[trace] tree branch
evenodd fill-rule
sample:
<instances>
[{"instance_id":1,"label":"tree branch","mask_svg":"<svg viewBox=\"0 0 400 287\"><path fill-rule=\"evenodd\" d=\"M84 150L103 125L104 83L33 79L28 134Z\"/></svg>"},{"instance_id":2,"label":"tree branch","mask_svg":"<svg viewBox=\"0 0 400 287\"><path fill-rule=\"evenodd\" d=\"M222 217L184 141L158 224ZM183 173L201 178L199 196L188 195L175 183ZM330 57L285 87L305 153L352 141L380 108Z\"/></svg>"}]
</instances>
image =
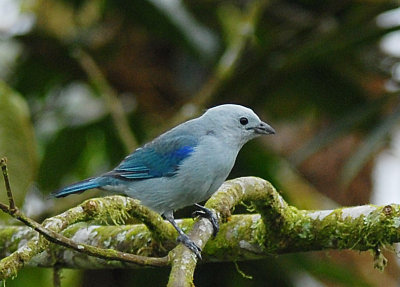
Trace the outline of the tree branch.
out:
<instances>
[{"instance_id":1,"label":"tree branch","mask_svg":"<svg viewBox=\"0 0 400 287\"><path fill-rule=\"evenodd\" d=\"M296 239L301 242L292 247L287 244L276 244L265 247L269 239L261 214L248 214L232 215L226 223L222 224L220 232L216 238L209 240L203 251L203 262L251 260L263 258L267 256L304 251L311 251L335 249L350 249L358 251L372 250L380 252L376 247L385 246L400 241L400 235L398 225L400 221L400 206L396 204L384 206L375 206L369 205L320 211L305 211L304 215L294 209L291 213L296 215L290 219L292 228L282 232L275 240L281 238L276 242L285 242L286 237L291 241ZM86 244L104 248L116 249L122 252L153 256L157 255L158 248L152 241L152 235L144 224L110 226L96 225L88 225L84 221L70 226L61 233L79 244ZM85 254L75 252L55 244L49 244L45 253L35 257L29 262L30 266L51 267L58 263L60 267L95 269L114 268L139 268L140 266L94 258ZM4 256L24 246L23 242L29 241L37 235L35 231L27 227L21 226L1 226L0 231L0 256ZM194 226L192 219L177 220L180 227L186 230ZM312 236L300 230L305 227L313 231ZM51 254L58 259L55 263ZM310 220L315 222L310 226ZM257 178L257 182L263 181Z\"/></svg>"},{"instance_id":2,"label":"tree branch","mask_svg":"<svg viewBox=\"0 0 400 287\"><path fill-rule=\"evenodd\" d=\"M48 219L41 224L26 216L14 205L13 197L9 182L5 157L0 162L2 168L10 206L0 203L1 210L22 222L44 236L48 240L43 240L42 237L36 236L29 241L26 245L17 250L9 256L0 261L0 280L16 275L17 271L21 268L34 256L45 250L51 242L64 246L83 253L105 259L125 261L131 263L155 266L163 266L168 264L168 258L154 258L141 256L119 252L115 250L106 250L83 244L78 244L59 233L68 226L77 222L86 221L93 219L99 219L106 220L109 218L115 222L122 221L132 215L142 219L147 225L154 235L155 239L163 239L170 243L172 235L172 227L162 221L161 217L157 214L140 205L137 200L125 197L117 196L107 198L99 200L88 200L77 207L73 208L62 214Z\"/></svg>"},{"instance_id":3,"label":"tree branch","mask_svg":"<svg viewBox=\"0 0 400 287\"><path fill-rule=\"evenodd\" d=\"M53 286L56 287L61 287L61 268L58 266L54 266L53 271Z\"/></svg>"},{"instance_id":4,"label":"tree branch","mask_svg":"<svg viewBox=\"0 0 400 287\"><path fill-rule=\"evenodd\" d=\"M220 234L206 246L203 255L207 259L209 255L217 255L226 260L231 259L232 261L276 254L332 249L375 250L375 267L382 269L387 262L380 252L380 247L400 241L400 206L395 204L384 206L365 205L356 207L340 208L333 210L312 211L300 210L287 204L281 196L269 182L255 177L244 177L225 182L206 204L206 206L215 210L223 221L230 219L221 229ZM183 249L182 254L179 258L173 257L172 268L169 285L190 286L193 282L193 275L197 259L185 249L178 246L173 252ZM231 212L236 205L248 201L260 215L249 226L237 221L234 226L230 225L232 221ZM208 239L212 231L209 227L200 226L207 223L204 219L196 224L199 233L203 233L203 238ZM250 235L250 237L237 237L232 239L233 234L243 232L242 236ZM200 246L204 246L206 242L199 240ZM249 251L246 256L242 258L244 250ZM226 230L227 225L233 229ZM244 229L239 229L242 225Z\"/></svg>"},{"instance_id":5,"label":"tree branch","mask_svg":"<svg viewBox=\"0 0 400 287\"><path fill-rule=\"evenodd\" d=\"M89 199L80 205L65 212L57 216L47 219L41 224L38 223L27 217L17 209L11 213L7 206L0 203L0 209L14 217L44 236L47 240L37 236L33 238L24 246L0 261L0 280L16 275L16 272L21 268L34 256L42 252L49 247L49 241L75 250L87 254L110 260L118 260L131 263L155 266L165 266L168 262L168 258L154 258L124 253L109 249L106 250L83 244L79 244L60 234L60 232L70 225L78 222L82 222L101 218L105 220L110 217L113 221L117 222L129 217L132 214L140 214L141 211L147 210L147 214L151 214L146 221L152 234L156 238L160 238L159 234L164 233L163 240L171 245L173 236L172 228L160 218L160 216L139 205L137 201L130 198L119 196L113 196L100 199Z\"/></svg>"},{"instance_id":6,"label":"tree branch","mask_svg":"<svg viewBox=\"0 0 400 287\"><path fill-rule=\"evenodd\" d=\"M273 254L330 249L374 250L374 266L382 269L387 262L380 251L381 247L400 241L400 205L395 204L383 206L368 205L317 211L300 210L288 205L269 182L255 177L244 177L225 182L206 204L208 208L214 209L222 224L218 236L209 241L212 233L212 226L208 220L202 219L194 223L192 219L178 221L184 231L192 229L189 235L196 244L203 248L204 261L213 260L230 260L234 261L260 258ZM6 254L13 253L0 261L0 280L14 275L27 263L38 266L79 267L86 268L131 268L140 265L162 266L172 265L168 286L193 286L193 275L197 262L196 257L184 245L179 245L170 252L168 257L157 258L158 254L164 253L175 246L176 233L171 225L161 219L159 215L140 205L135 199L119 196L112 196L103 198L87 200L80 205L52 218L46 219L41 225L23 215L16 207L13 213L7 205L0 203L0 209L23 222L44 236L39 236L33 230L14 227L0 227L0 252ZM81 225L90 220L121 222L132 216L141 219L145 224L114 226ZM230 215L235 206L247 201L258 214ZM78 252L72 252L70 248ZM82 260L76 260L77 256Z\"/></svg>"},{"instance_id":7,"label":"tree branch","mask_svg":"<svg viewBox=\"0 0 400 287\"><path fill-rule=\"evenodd\" d=\"M9 210L12 212L14 212L16 207L15 208L15 204L9 181L8 174L7 162L7 158L1 158L0 160L0 164L5 182L5 184L7 195L9 202Z\"/></svg>"}]
</instances>

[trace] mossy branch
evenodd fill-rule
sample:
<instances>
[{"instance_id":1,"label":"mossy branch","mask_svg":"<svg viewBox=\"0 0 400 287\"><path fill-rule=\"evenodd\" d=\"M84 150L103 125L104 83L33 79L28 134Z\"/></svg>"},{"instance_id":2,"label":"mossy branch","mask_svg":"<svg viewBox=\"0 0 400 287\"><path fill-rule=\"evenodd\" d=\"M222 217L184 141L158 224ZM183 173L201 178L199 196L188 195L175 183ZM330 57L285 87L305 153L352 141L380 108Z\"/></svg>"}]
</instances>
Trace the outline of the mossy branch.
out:
<instances>
[{"instance_id":1,"label":"mossy branch","mask_svg":"<svg viewBox=\"0 0 400 287\"><path fill-rule=\"evenodd\" d=\"M47 219L41 224L27 217L16 208L12 213L5 204L0 204L0 209L9 214L34 230L40 233L46 240L37 236L33 237L26 245L17 250L9 256L0 260L0 280L16 275L17 271L36 255L49 248L50 242L66 247L70 248L76 251L108 260L117 260L129 263L154 266L165 266L168 262L168 258L157 258L128 254L111 249L103 249L88 245L77 243L59 233L70 225L80 222L83 222L101 218L105 220L109 218L116 222L120 221L132 214L138 214L144 207L138 205L137 201L126 197L118 196L99 199L91 199L86 201L80 205L65 212L57 216ZM164 234L163 240L167 242L173 241L166 236L172 236L171 228L156 214L152 213L147 219L146 223L148 224L154 238L161 238L157 234ZM134 213L131 209L135 209Z\"/></svg>"},{"instance_id":2,"label":"mossy branch","mask_svg":"<svg viewBox=\"0 0 400 287\"><path fill-rule=\"evenodd\" d=\"M389 222L379 221L372 224L363 224L358 227L358 220L366 217L360 212L360 208L367 210L375 209L368 216L373 217L382 213L385 206L376 207L367 205L360 207L350 207L345 209L345 213L349 212L359 216L354 221L348 218L346 224L343 220L336 221L332 218L325 217L325 223L331 228L338 228L338 232L332 233L328 230L323 230L324 221L320 222L321 227L318 234L314 234L311 238L304 238L304 234L293 232L292 238L297 237L302 242L295 244L294 248L289 248L285 245L274 245L269 249L265 248L264 243L268 236L260 214L248 214L232 215L227 222L222 225L220 232L216 238L209 240L203 251L203 262L250 260L263 258L272 255L291 253L299 251L312 251L334 249L350 249L360 251L371 249L375 251L377 246L383 246L400 241L400 235L389 238L382 243L374 234L386 228L387 232L378 235L383 238L389 234L398 232L396 227ZM61 232L65 236L72 239L79 244L86 244L104 248L116 249L122 252L138 254L145 256L156 256L159 251L157 245L152 243L152 235L144 224L122 225L89 225L83 222L72 225ZM43 256L36 256L26 265L33 266L51 267L57 264L61 267L95 269L118 268L141 268L137 265L129 265L116 261L111 261L100 259L80 253L75 252L55 244L50 244ZM0 231L0 256L3 257L10 253L15 251L24 246L24 242L29 241L37 235L36 231L24 226L1 226ZM178 220L180 226L185 230L191 229L195 223L192 219ZM398 205L388 205L398 213L391 218L395 221L400 221L400 210ZM301 217L297 225L309 225ZM341 209L326 211L326 213L339 213ZM354 234L363 233L361 242ZM316 216L319 212L309 212L312 217ZM288 236L286 231L280 237ZM369 242L363 247L362 242ZM347 231L355 231L353 235ZM57 259L56 263L51 254ZM387 227L380 227L376 225L382 225Z\"/></svg>"},{"instance_id":3,"label":"mossy branch","mask_svg":"<svg viewBox=\"0 0 400 287\"><path fill-rule=\"evenodd\" d=\"M129 217L133 216L143 220L153 234L156 241L160 239L167 242L171 242L172 234L172 228L162 220L159 215L140 205L137 200L120 196L108 197L101 199L91 199L57 216L47 219L41 224L24 215L15 205L8 177L6 162L6 158L1 158L0 163L2 169L9 202L8 206L0 202L0 209L4 212L19 220L43 236L46 240L39 236L35 236L22 247L17 250L9 256L0 260L0 280L15 276L18 270L24 266L34 256L44 251L49 246L50 242L87 254L110 260L117 260L130 263L154 266L164 266L168 264L168 258L155 258L123 253L115 250L106 250L83 244L78 244L59 233L68 226L78 222L100 219L105 220L110 219L114 222L120 222Z\"/></svg>"},{"instance_id":4,"label":"mossy branch","mask_svg":"<svg viewBox=\"0 0 400 287\"><path fill-rule=\"evenodd\" d=\"M202 247L204 262L223 260L239 261L265 257L272 254L331 249L374 250L375 267L382 268L386 262L380 251L381 247L400 241L400 205L394 204L383 206L368 205L318 211L299 210L288 205L269 182L255 177L246 177L227 181L205 205L214 210L222 223L220 232L216 238L211 239L212 227L208 220L202 219L194 222L191 218L178 221L183 230L191 230L189 235L195 243ZM174 250L176 233L170 224L162 220L159 215L138 204L136 200L120 196L112 196L104 198L91 199L61 214L46 220L41 224L36 223L22 214L16 206L12 213L10 207L0 203L1 209L33 228L21 227L0 227L0 254L6 255L11 254L0 261L0 278L4 279L16 275L18 270L25 265L83 268L139 268L138 264L157 266L172 266L168 286L191 286L193 282L193 275L197 262L196 258L184 245L178 245ZM129 217L139 218L146 224L108 226L94 225L93 221L112 221L121 223ZM243 202L249 203L258 213L254 214L230 215L234 207ZM168 256L159 258L154 256L164 255L172 248ZM80 253L63 248L72 248ZM35 230L44 236L39 237ZM92 221L91 225L87 225L87 221ZM134 257L136 261L126 259Z\"/></svg>"}]
</instances>

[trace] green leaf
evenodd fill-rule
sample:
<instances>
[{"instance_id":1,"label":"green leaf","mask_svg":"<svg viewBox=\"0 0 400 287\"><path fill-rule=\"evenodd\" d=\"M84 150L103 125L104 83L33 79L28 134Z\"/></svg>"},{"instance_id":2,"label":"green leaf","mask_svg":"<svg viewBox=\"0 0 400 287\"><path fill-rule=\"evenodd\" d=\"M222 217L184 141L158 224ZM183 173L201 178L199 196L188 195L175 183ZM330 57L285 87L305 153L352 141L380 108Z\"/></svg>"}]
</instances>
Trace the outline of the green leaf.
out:
<instances>
[{"instance_id":1,"label":"green leaf","mask_svg":"<svg viewBox=\"0 0 400 287\"><path fill-rule=\"evenodd\" d=\"M37 162L36 143L28 107L24 99L17 93L8 87L4 82L0 80L0 157L7 157L10 182L17 206L21 207L23 200L28 189L34 180L38 167ZM7 203L7 198L4 189L4 180L1 176L0 185L0 200Z\"/></svg>"}]
</instances>

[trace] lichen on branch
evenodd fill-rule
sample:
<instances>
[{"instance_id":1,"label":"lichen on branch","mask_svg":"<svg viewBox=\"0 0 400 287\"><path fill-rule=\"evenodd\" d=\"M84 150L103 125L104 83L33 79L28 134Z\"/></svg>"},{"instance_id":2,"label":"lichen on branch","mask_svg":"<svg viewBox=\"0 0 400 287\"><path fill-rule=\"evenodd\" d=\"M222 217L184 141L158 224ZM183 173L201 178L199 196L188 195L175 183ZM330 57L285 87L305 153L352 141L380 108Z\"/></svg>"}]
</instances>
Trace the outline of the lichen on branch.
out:
<instances>
[{"instance_id":1,"label":"lichen on branch","mask_svg":"<svg viewBox=\"0 0 400 287\"><path fill-rule=\"evenodd\" d=\"M212 225L207 219L184 219L178 221L182 229L186 231L195 243L202 248L204 261L228 261L249 260L268 256L272 254L332 249L374 250L374 267L383 268L386 262L380 251L382 247L400 241L400 206L395 204L383 206L368 205L316 211L300 210L288 204L268 181L255 177L244 177L225 182L206 204L207 208L212 208L221 222L221 229L216 237L212 238ZM169 286L180 283L189 287L193 282L193 275L198 260L191 251L182 245L176 247L176 233L172 226L166 222L157 214L143 206L138 201L128 197L118 196L90 199L75 207L59 215L47 219L40 225L20 212L18 208L11 209L13 199L10 188L9 205L0 203L0 209L23 222L30 227L0 226L0 254L4 257L0 262L0 280L15 276L20 268L26 265L50 267L89 268L137 268L141 266L171 266ZM235 207L242 203L250 207L257 213L235 215L231 214ZM131 217L139 219L143 224L124 225L124 221ZM119 223L115 225L98 225L98 222L111 222Z\"/></svg>"}]
</instances>

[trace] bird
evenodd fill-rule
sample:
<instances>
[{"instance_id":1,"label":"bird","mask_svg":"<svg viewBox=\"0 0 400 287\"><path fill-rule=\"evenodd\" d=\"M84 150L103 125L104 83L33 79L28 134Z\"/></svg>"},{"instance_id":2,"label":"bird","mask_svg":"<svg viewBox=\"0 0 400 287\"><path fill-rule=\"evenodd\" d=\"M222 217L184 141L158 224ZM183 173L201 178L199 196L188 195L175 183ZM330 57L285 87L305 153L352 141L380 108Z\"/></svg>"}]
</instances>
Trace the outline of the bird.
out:
<instances>
[{"instance_id":1,"label":"bird","mask_svg":"<svg viewBox=\"0 0 400 287\"><path fill-rule=\"evenodd\" d=\"M77 182L52 192L52 196L58 198L96 188L112 192L121 193L133 198L140 200L141 204L162 215L178 232L177 242L184 244L200 259L202 250L183 232L174 219L174 211L189 206L194 205L199 209L194 215L208 218L213 226L214 237L219 229L219 224L214 211L199 204L209 198L223 183L231 172L239 152L245 143L259 136L275 134L275 130L268 124L264 122L249 108L235 104L223 104L208 109L200 116L182 123L135 150L124 159L113 169L100 175Z\"/></svg>"}]
</instances>

